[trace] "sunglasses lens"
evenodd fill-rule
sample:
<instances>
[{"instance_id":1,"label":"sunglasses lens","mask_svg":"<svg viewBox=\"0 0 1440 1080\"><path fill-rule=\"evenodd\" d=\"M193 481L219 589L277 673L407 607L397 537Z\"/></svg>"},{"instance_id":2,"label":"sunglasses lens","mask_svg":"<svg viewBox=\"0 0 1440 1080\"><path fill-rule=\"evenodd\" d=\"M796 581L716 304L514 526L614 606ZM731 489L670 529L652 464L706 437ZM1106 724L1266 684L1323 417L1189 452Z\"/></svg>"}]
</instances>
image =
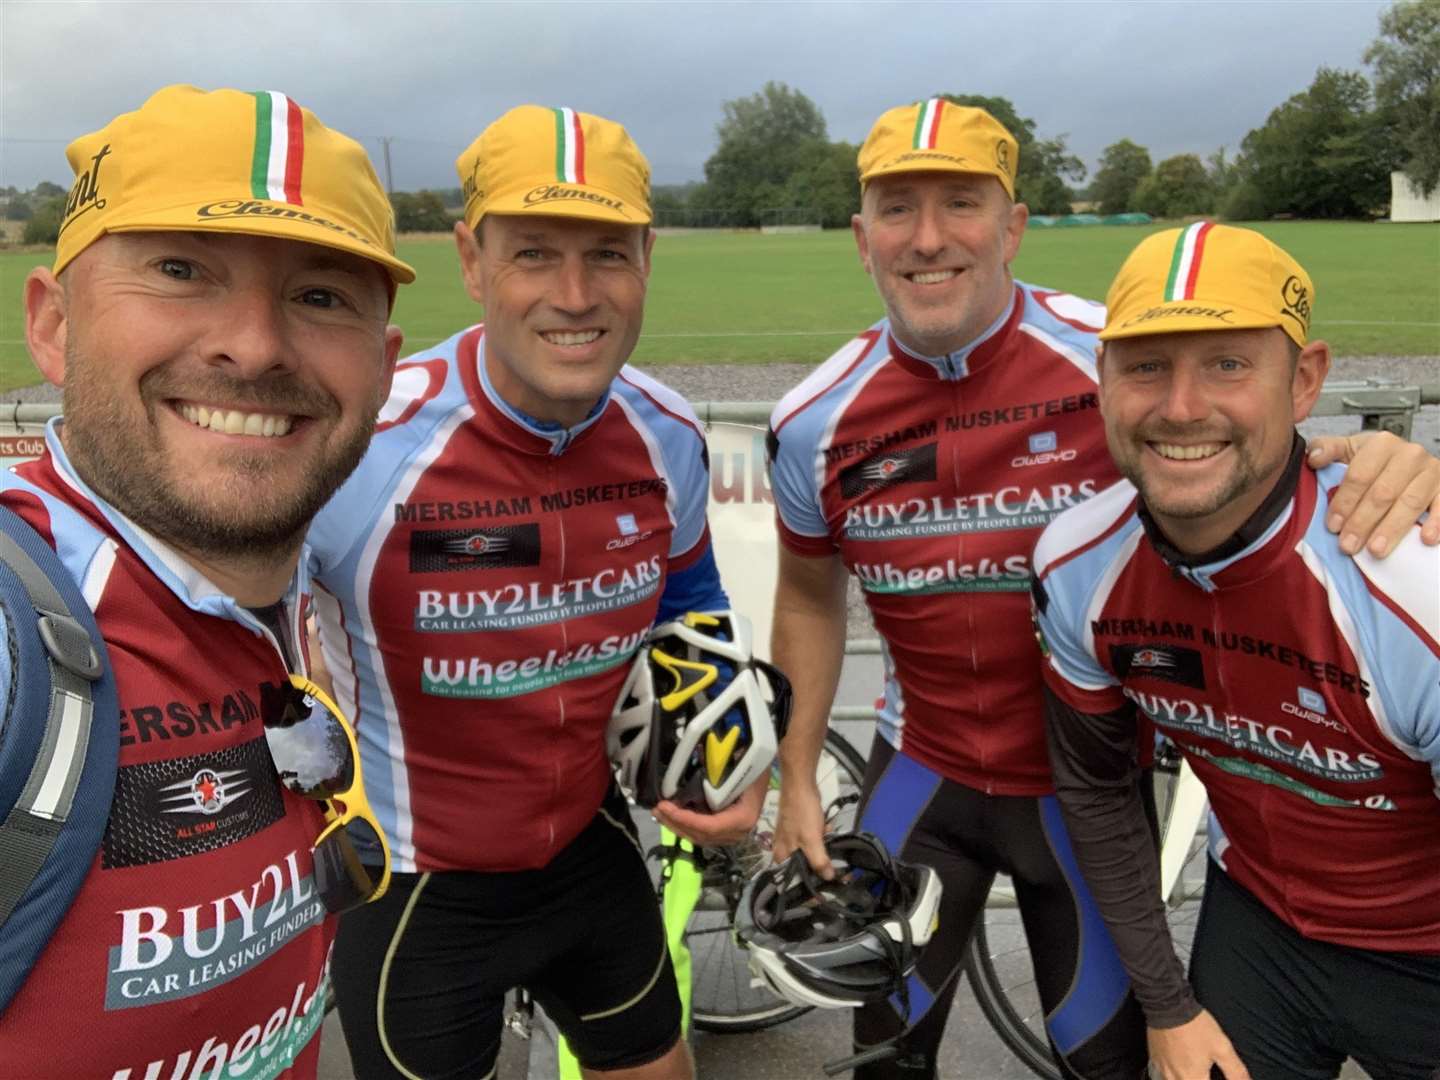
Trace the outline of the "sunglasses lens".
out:
<instances>
[{"instance_id":1,"label":"sunglasses lens","mask_svg":"<svg viewBox=\"0 0 1440 1080\"><path fill-rule=\"evenodd\" d=\"M353 745L343 722L320 690L301 676L292 675L285 707L278 715L266 719L265 733L277 773L291 790L305 797L319 799L347 791L353 786L355 767Z\"/></svg>"},{"instance_id":2,"label":"sunglasses lens","mask_svg":"<svg viewBox=\"0 0 1440 1080\"><path fill-rule=\"evenodd\" d=\"M384 849L373 827L365 819L356 818L326 833L313 851L313 858L316 887L328 912L339 914L364 904L376 896L384 874L382 861L385 857Z\"/></svg>"}]
</instances>

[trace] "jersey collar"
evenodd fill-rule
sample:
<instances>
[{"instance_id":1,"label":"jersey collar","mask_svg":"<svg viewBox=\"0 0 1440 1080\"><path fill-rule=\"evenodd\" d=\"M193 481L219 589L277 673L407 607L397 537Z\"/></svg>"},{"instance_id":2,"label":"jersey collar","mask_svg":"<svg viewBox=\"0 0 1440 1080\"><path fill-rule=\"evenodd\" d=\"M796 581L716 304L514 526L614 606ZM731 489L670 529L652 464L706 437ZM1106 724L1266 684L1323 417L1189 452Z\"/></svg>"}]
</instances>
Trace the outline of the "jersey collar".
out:
<instances>
[{"instance_id":1,"label":"jersey collar","mask_svg":"<svg viewBox=\"0 0 1440 1080\"><path fill-rule=\"evenodd\" d=\"M1017 283L1012 289L1009 301L999 317L975 339L961 348L943 356L922 356L906 349L893 335L888 318L884 322L890 352L902 365L919 374L933 375L948 381L960 380L976 372L1002 351L1018 324L1023 306L1020 295L1020 288Z\"/></svg>"},{"instance_id":2,"label":"jersey collar","mask_svg":"<svg viewBox=\"0 0 1440 1080\"><path fill-rule=\"evenodd\" d=\"M1306 527L1315 499L1314 473L1304 468L1305 441L1296 431L1288 461L1280 477L1261 505L1231 536L1211 550L1193 555L1182 552L1167 539L1149 512L1142 498L1137 500L1137 512L1151 546L1174 572L1207 590L1246 584L1267 575L1294 547L1292 534Z\"/></svg>"},{"instance_id":3,"label":"jersey collar","mask_svg":"<svg viewBox=\"0 0 1440 1080\"><path fill-rule=\"evenodd\" d=\"M503 399L491 381L485 360L486 342L483 335L478 338L473 365L466 372L473 380L470 397L480 406L488 405L491 415L497 419L500 432L516 448L528 453L558 456L569 450L579 438L592 428L604 413L610 401L611 394L609 390L597 401L585 418L573 427L567 428L560 424L535 418L516 408Z\"/></svg>"},{"instance_id":4,"label":"jersey collar","mask_svg":"<svg viewBox=\"0 0 1440 1080\"><path fill-rule=\"evenodd\" d=\"M52 468L63 488L69 489L66 501L92 521L114 535L187 607L200 613L241 623L253 632L270 639L284 660L286 656L269 629L249 610L211 581L178 551L137 524L104 500L78 476L59 437L61 415L47 422L45 438ZM300 599L308 591L307 554L302 550L293 576L282 601L292 620L298 619L301 606Z\"/></svg>"}]
</instances>

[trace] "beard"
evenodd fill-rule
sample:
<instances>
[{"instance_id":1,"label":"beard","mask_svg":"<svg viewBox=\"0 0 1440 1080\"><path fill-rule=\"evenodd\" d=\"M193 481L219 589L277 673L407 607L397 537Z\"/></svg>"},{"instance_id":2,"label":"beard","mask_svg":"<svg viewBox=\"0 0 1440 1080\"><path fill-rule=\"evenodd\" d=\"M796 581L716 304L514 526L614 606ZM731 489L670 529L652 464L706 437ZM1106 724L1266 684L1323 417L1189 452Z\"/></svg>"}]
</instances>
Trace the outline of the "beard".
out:
<instances>
[{"instance_id":1,"label":"beard","mask_svg":"<svg viewBox=\"0 0 1440 1080\"><path fill-rule=\"evenodd\" d=\"M139 401L122 399L113 382L103 379L103 358L83 356L71 341L67 346L67 365L63 399L63 436L67 454L79 477L107 502L139 526L175 548L222 559L268 559L289 557L298 547L313 518L363 458L374 429L378 408L368 409L344 427L339 404L330 394L286 372L255 380L237 380L209 368L180 375L171 364L152 369L139 381ZM158 413L178 398L223 401L236 409L305 415L305 423L331 426L329 438L288 455L230 450L222 469L208 477L195 477L196 463L183 461L162 436Z\"/></svg>"},{"instance_id":2,"label":"beard","mask_svg":"<svg viewBox=\"0 0 1440 1080\"><path fill-rule=\"evenodd\" d=\"M1151 512L1182 520L1205 518L1218 512L1260 485L1267 476L1275 473L1275 466L1263 470L1250 444L1233 431L1213 437L1213 441L1230 443L1227 452L1232 455L1232 464L1228 472L1207 487L1177 487L1149 476L1141 464L1146 453L1145 442L1208 441L1192 431L1167 429L1163 426L1135 436L1132 452L1123 460L1114 455L1123 475L1134 484Z\"/></svg>"}]
</instances>

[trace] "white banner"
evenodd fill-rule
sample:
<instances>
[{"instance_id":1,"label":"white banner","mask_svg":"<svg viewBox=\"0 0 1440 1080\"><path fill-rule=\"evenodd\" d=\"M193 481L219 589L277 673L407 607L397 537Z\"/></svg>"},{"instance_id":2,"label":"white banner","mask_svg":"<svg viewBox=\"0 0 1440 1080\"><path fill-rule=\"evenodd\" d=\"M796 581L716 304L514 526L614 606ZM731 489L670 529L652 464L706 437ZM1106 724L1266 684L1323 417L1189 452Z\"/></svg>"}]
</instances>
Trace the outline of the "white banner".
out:
<instances>
[{"instance_id":1,"label":"white banner","mask_svg":"<svg viewBox=\"0 0 1440 1080\"><path fill-rule=\"evenodd\" d=\"M774 504L765 463L765 428L714 422L708 428L711 481L709 521L719 572L734 609L748 617L754 629L755 653L768 660L772 609L777 574L778 550L774 518Z\"/></svg>"}]
</instances>

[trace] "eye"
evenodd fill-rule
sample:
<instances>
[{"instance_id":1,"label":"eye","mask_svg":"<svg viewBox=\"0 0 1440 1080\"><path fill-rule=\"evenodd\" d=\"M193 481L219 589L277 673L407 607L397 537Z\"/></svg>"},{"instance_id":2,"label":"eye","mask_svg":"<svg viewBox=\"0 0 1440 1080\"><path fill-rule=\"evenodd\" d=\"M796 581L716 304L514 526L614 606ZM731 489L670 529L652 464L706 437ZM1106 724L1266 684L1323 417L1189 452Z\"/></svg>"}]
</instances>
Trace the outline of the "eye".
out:
<instances>
[{"instance_id":1,"label":"eye","mask_svg":"<svg viewBox=\"0 0 1440 1080\"><path fill-rule=\"evenodd\" d=\"M627 253L621 250L613 248L604 248L595 252L594 256L598 261L607 262L617 262L622 263L630 261Z\"/></svg>"},{"instance_id":2,"label":"eye","mask_svg":"<svg viewBox=\"0 0 1440 1080\"><path fill-rule=\"evenodd\" d=\"M338 293L331 289L320 287L311 287L303 290L300 294L299 299L300 303L310 306L325 309L334 309L346 306L346 302Z\"/></svg>"},{"instance_id":3,"label":"eye","mask_svg":"<svg viewBox=\"0 0 1440 1080\"><path fill-rule=\"evenodd\" d=\"M1237 373L1243 370L1245 366L1244 361L1235 357L1222 357L1216 363L1217 368L1224 373Z\"/></svg>"},{"instance_id":4,"label":"eye","mask_svg":"<svg viewBox=\"0 0 1440 1080\"><path fill-rule=\"evenodd\" d=\"M178 281L187 281L194 280L198 275L197 269L194 264L184 259L176 257L165 257L158 261L157 267L161 273Z\"/></svg>"},{"instance_id":5,"label":"eye","mask_svg":"<svg viewBox=\"0 0 1440 1080\"><path fill-rule=\"evenodd\" d=\"M543 258L543 253L540 249L532 248L518 250L514 257L516 261L537 261Z\"/></svg>"}]
</instances>

